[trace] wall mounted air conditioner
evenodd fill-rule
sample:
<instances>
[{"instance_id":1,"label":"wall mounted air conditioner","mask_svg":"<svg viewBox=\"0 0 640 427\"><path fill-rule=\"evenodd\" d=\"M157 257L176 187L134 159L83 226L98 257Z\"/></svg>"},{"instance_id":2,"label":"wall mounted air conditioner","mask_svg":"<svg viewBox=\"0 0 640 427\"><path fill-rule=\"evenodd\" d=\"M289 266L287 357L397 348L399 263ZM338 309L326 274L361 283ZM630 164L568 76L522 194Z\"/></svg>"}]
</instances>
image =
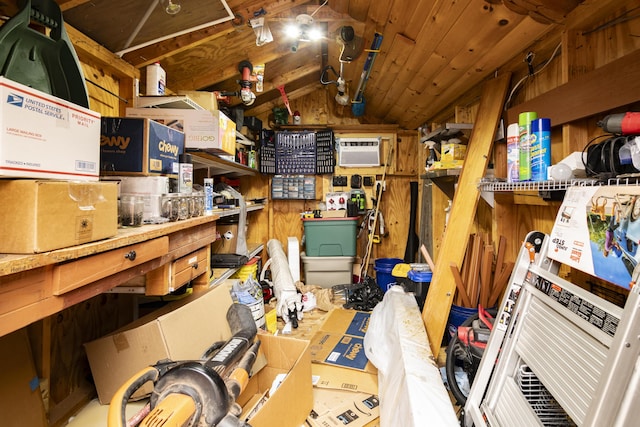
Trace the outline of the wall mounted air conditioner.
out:
<instances>
[{"instance_id":1,"label":"wall mounted air conditioner","mask_svg":"<svg viewBox=\"0 0 640 427\"><path fill-rule=\"evenodd\" d=\"M342 167L375 167L380 166L380 155L381 137L364 137L360 138L336 138L336 146L338 154L338 165Z\"/></svg>"}]
</instances>

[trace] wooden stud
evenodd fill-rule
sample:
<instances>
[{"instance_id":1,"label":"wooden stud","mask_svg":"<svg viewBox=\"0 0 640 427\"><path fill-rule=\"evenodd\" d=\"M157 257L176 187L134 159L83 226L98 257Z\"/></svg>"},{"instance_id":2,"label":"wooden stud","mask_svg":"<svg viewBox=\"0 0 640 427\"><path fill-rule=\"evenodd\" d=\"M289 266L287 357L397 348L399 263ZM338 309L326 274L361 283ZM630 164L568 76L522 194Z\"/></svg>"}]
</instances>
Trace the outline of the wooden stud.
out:
<instances>
[{"instance_id":1,"label":"wooden stud","mask_svg":"<svg viewBox=\"0 0 640 427\"><path fill-rule=\"evenodd\" d=\"M476 184L485 172L512 74L508 73L487 82L484 86L478 110L477 118L470 139L466 156L467 160L459 176L458 185L451 208L449 224L445 233L440 254L437 259L434 277L429 289L422 314L432 353L438 355L447 323L456 284L449 266L451 262L461 265L465 248L472 227L480 193Z\"/></svg>"}]
</instances>

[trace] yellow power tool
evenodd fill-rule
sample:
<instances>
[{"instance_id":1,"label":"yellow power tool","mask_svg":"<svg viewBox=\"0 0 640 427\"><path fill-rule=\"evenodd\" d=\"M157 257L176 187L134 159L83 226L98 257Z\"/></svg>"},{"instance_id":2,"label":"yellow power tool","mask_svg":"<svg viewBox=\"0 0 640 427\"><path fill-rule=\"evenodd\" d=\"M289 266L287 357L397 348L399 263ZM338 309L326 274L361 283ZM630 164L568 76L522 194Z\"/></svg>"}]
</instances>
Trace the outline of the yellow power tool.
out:
<instances>
[{"instance_id":1,"label":"yellow power tool","mask_svg":"<svg viewBox=\"0 0 640 427\"><path fill-rule=\"evenodd\" d=\"M227 317L233 336L227 341L221 344L215 344L205 352L201 360L183 361L162 361L139 372L122 385L111 400L108 416L108 427L142 427L161 426L216 427L243 427L248 426L240 417L242 411L236 400L249 381L249 373L255 361L260 343L256 338L257 328L249 306L235 303L228 309ZM148 404L130 420L125 419L125 409L128 401L135 392L148 382L152 383L154 387Z\"/></svg>"}]
</instances>

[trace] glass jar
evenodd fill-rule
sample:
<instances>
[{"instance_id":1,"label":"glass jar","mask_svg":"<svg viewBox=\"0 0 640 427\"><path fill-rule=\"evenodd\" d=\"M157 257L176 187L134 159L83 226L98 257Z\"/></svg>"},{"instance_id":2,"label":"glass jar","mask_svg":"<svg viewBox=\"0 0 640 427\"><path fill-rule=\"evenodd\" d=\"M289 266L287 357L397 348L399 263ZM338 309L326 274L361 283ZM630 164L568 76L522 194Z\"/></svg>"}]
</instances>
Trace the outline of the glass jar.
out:
<instances>
[{"instance_id":1,"label":"glass jar","mask_svg":"<svg viewBox=\"0 0 640 427\"><path fill-rule=\"evenodd\" d=\"M178 207L177 205L178 213L178 220L184 220L190 218L190 211L189 207L190 203L190 196L182 194L177 194L177 198Z\"/></svg>"},{"instance_id":2,"label":"glass jar","mask_svg":"<svg viewBox=\"0 0 640 427\"><path fill-rule=\"evenodd\" d=\"M172 222L179 220L179 199L178 194L163 194L161 200L161 216L167 219Z\"/></svg>"},{"instance_id":3,"label":"glass jar","mask_svg":"<svg viewBox=\"0 0 640 427\"><path fill-rule=\"evenodd\" d=\"M204 193L201 192L197 192L192 194L193 208L192 217L196 217L204 215L205 202L204 201Z\"/></svg>"},{"instance_id":4,"label":"glass jar","mask_svg":"<svg viewBox=\"0 0 640 427\"><path fill-rule=\"evenodd\" d=\"M119 215L122 227L137 227L143 225L144 205L144 196L123 194L120 199L119 208L120 210Z\"/></svg>"}]
</instances>

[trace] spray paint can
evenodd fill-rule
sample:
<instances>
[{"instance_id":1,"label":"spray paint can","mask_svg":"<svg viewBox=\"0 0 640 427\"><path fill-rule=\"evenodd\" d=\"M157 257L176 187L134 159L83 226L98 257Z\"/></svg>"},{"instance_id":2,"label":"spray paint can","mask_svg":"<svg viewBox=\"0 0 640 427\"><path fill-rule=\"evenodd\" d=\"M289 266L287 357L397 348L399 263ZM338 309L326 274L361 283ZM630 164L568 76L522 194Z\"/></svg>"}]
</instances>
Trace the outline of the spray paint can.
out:
<instances>
[{"instance_id":1,"label":"spray paint can","mask_svg":"<svg viewBox=\"0 0 640 427\"><path fill-rule=\"evenodd\" d=\"M205 206L204 210L206 215L213 215L213 190L214 182L213 178L204 178L203 182L204 186L205 202Z\"/></svg>"},{"instance_id":2,"label":"spray paint can","mask_svg":"<svg viewBox=\"0 0 640 427\"><path fill-rule=\"evenodd\" d=\"M193 179L193 169L192 158L190 154L185 153L179 155L179 165L178 188L178 193L192 193Z\"/></svg>"},{"instance_id":3,"label":"spray paint can","mask_svg":"<svg viewBox=\"0 0 640 427\"><path fill-rule=\"evenodd\" d=\"M541 118L531 121L531 135L530 139L531 155L531 181L545 181L549 179L549 171L551 164L551 143L550 136L551 124L549 118Z\"/></svg>"},{"instance_id":4,"label":"spray paint can","mask_svg":"<svg viewBox=\"0 0 640 427\"><path fill-rule=\"evenodd\" d=\"M519 127L518 123L513 123L507 126L507 182L519 182Z\"/></svg>"},{"instance_id":5,"label":"spray paint can","mask_svg":"<svg viewBox=\"0 0 640 427\"><path fill-rule=\"evenodd\" d=\"M519 114L519 181L529 181L531 178L531 150L530 148L531 122L537 118L537 112L524 112Z\"/></svg>"}]
</instances>

